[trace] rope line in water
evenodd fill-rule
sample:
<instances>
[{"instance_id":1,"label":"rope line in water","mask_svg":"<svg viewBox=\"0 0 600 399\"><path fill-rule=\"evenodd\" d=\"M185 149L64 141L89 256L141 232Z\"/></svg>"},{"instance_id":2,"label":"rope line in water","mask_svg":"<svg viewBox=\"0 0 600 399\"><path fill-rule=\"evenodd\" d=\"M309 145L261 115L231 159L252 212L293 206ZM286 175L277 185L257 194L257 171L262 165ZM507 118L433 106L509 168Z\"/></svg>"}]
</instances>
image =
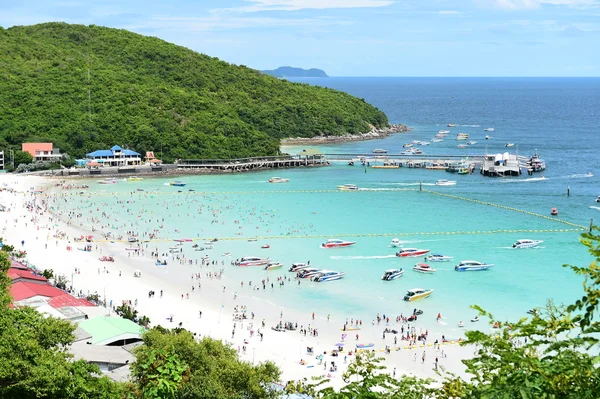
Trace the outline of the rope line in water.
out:
<instances>
[{"instance_id":1,"label":"rope line in water","mask_svg":"<svg viewBox=\"0 0 600 399\"><path fill-rule=\"evenodd\" d=\"M481 231L450 231L428 232L411 232L389 233L359 233L337 234L309 235L301 235L297 236L293 235L257 236L217 237L219 241L246 241L250 239L263 240L292 239L318 239L341 238L378 237L397 237L428 236L451 235L479 235L519 233L557 233L580 232L583 228L572 228L570 229L505 229ZM166 239L155 239L141 240L144 242L178 242L182 239L164 238ZM216 237L212 237L197 238L185 239L188 241L209 241ZM104 240L93 240L89 242L128 242L128 240L115 240L108 239Z\"/></svg>"}]
</instances>

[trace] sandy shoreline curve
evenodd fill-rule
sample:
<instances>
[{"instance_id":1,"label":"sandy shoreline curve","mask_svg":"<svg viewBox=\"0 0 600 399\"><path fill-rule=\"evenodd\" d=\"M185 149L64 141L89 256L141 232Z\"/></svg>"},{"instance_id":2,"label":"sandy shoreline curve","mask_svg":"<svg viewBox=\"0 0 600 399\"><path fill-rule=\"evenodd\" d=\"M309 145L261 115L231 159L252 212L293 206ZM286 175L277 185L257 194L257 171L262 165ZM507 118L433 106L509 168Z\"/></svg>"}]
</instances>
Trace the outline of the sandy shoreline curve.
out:
<instances>
[{"instance_id":1,"label":"sandy shoreline curve","mask_svg":"<svg viewBox=\"0 0 600 399\"><path fill-rule=\"evenodd\" d=\"M113 314L110 304L114 307L130 300L140 315L149 316L152 326L161 325L168 328L181 326L201 336L210 336L228 343L238 350L242 359L251 362L271 360L282 369L282 382L317 376L329 377L334 388L344 385L341 376L353 358L356 344L375 344L367 350L374 350L382 357L389 373L398 377L404 374L440 379L435 370L435 359L448 371L464 376L464 366L460 361L472 356L474 348L461 346L455 341L442 343L442 334L429 330L425 344L418 342L413 347L397 333L382 334L386 328L390 330L412 329L418 335L426 333L419 324L396 322L395 315L388 321L370 322L376 315L338 314L319 314L317 309L290 309L255 295L254 289L235 278L235 266L230 265L231 260L240 257L233 242L220 242L219 251L224 254L230 252L232 256L217 256L209 259L209 264L188 264L186 258L178 260L173 254L168 257L169 263L179 262L178 268L157 267L151 254L155 249L151 242L142 243L139 251L126 251L127 243L93 242L91 252L79 251L85 244L73 241L75 237L99 234L76 226L59 213L52 214L48 206L59 199L53 188L57 180L34 176L0 175L0 203L8 208L1 215L2 236L6 243L27 251L27 260L41 270L53 268L55 275L64 275L72 282L73 294L87 295L96 293L109 304L105 314ZM270 328L289 319L298 324L297 331L276 332ZM348 326L355 326L355 319L363 320L360 330L342 331L349 318ZM344 350L337 356L331 356L337 344L343 344ZM101 262L98 257L112 255L115 262ZM27 203L39 205L38 212L27 209ZM187 275L174 276L175 270L187 270ZM288 272L289 279L284 282L293 285L295 281ZM330 371L331 361L337 365L337 371ZM138 270L142 272L142 278L132 276ZM307 347L313 347L313 355L307 354ZM247 318L241 319L243 306ZM65 239L55 238L64 233ZM156 292L154 297L149 296L150 291ZM316 358L324 353L322 361ZM348 334L342 342L342 334ZM424 316L435 319L435 315ZM301 330L308 330L306 336Z\"/></svg>"}]
</instances>

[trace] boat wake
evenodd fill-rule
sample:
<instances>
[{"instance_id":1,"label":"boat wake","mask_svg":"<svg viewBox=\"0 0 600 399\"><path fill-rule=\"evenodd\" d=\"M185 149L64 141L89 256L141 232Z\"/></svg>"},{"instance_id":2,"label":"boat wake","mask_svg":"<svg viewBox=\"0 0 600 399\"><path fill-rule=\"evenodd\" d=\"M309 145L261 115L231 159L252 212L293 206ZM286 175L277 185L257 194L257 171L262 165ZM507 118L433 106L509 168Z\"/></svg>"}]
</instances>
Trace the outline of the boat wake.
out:
<instances>
[{"instance_id":1,"label":"boat wake","mask_svg":"<svg viewBox=\"0 0 600 399\"><path fill-rule=\"evenodd\" d=\"M588 208L599 210L600 212L600 207L596 206L591 206Z\"/></svg>"},{"instance_id":2,"label":"boat wake","mask_svg":"<svg viewBox=\"0 0 600 399\"><path fill-rule=\"evenodd\" d=\"M330 259L335 260L354 260L375 259L383 259L394 258L397 256L394 254L392 255L386 255L366 256L331 256Z\"/></svg>"},{"instance_id":3,"label":"boat wake","mask_svg":"<svg viewBox=\"0 0 600 399\"><path fill-rule=\"evenodd\" d=\"M388 185L407 186L419 186L419 184L422 184L424 186L433 186L436 184L434 183L429 183L409 182L395 182L393 183L379 183L377 184L384 185Z\"/></svg>"},{"instance_id":4,"label":"boat wake","mask_svg":"<svg viewBox=\"0 0 600 399\"><path fill-rule=\"evenodd\" d=\"M515 180L501 180L503 184L510 183L520 183L529 182L544 181L549 180L548 178L544 177L540 177L536 178L531 178Z\"/></svg>"},{"instance_id":5,"label":"boat wake","mask_svg":"<svg viewBox=\"0 0 600 399\"><path fill-rule=\"evenodd\" d=\"M579 174L575 174L563 176L556 177L555 179L572 179L585 178L589 178L594 176L590 171L589 173Z\"/></svg>"}]
</instances>

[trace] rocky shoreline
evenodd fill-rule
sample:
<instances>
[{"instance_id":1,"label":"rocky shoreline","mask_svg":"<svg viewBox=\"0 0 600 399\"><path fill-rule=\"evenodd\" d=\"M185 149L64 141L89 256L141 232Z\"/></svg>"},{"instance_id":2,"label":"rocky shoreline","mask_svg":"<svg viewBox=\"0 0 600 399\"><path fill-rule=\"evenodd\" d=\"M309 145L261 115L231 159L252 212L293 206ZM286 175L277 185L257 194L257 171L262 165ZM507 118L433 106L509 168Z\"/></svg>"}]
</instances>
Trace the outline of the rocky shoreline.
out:
<instances>
[{"instance_id":1,"label":"rocky shoreline","mask_svg":"<svg viewBox=\"0 0 600 399\"><path fill-rule=\"evenodd\" d=\"M404 124L390 124L389 126L380 129L374 128L369 132L357 134L349 134L338 136L323 136L308 138L299 138L301 137L282 139L281 142L282 146L288 145L305 144L330 144L355 141L362 141L367 140L382 139L392 134L406 132L413 130Z\"/></svg>"}]
</instances>

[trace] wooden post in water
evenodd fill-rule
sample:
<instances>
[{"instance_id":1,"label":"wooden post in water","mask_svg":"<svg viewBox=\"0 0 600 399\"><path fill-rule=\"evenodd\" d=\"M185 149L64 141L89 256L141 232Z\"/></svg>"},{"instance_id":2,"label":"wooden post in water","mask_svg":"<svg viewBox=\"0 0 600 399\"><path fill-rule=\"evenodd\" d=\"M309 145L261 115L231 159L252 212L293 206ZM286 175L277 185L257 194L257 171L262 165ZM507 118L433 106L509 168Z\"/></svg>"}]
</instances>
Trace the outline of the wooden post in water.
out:
<instances>
[{"instance_id":1,"label":"wooden post in water","mask_svg":"<svg viewBox=\"0 0 600 399\"><path fill-rule=\"evenodd\" d=\"M419 184L419 191L422 191L422 181L420 181Z\"/></svg>"},{"instance_id":2,"label":"wooden post in water","mask_svg":"<svg viewBox=\"0 0 600 399\"><path fill-rule=\"evenodd\" d=\"M590 226L589 230L590 234L592 232L593 222L593 217L590 222Z\"/></svg>"},{"instance_id":3,"label":"wooden post in water","mask_svg":"<svg viewBox=\"0 0 600 399\"><path fill-rule=\"evenodd\" d=\"M570 196L570 186L568 186L567 189L567 196Z\"/></svg>"}]
</instances>

